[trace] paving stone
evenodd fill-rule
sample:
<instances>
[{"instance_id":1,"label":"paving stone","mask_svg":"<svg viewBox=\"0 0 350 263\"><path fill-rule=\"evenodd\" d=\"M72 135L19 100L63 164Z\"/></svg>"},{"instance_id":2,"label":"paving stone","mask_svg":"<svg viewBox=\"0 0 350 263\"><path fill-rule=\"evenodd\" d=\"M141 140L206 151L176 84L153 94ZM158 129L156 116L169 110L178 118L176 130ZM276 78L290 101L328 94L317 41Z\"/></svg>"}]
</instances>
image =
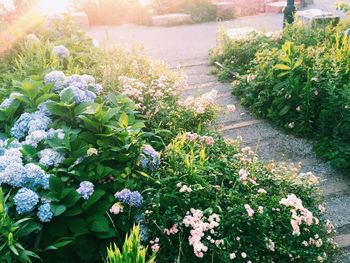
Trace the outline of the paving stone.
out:
<instances>
[{"instance_id":1,"label":"paving stone","mask_svg":"<svg viewBox=\"0 0 350 263\"><path fill-rule=\"evenodd\" d=\"M188 85L204 84L205 83L211 82L215 82L217 81L217 77L212 75L206 74L198 74L198 73L195 75L189 75L188 78Z\"/></svg>"},{"instance_id":2,"label":"paving stone","mask_svg":"<svg viewBox=\"0 0 350 263\"><path fill-rule=\"evenodd\" d=\"M265 143L259 144L257 146L257 152L260 157L265 160L270 160L290 162L290 160L294 160L298 158L302 158L313 154L312 147L306 140L297 138L291 135L282 134L277 130L273 137Z\"/></svg>"},{"instance_id":3,"label":"paving stone","mask_svg":"<svg viewBox=\"0 0 350 263\"><path fill-rule=\"evenodd\" d=\"M267 140L275 137L279 135L279 131L271 126L268 122L262 122L264 123L260 123L240 128L237 129L227 130L223 132L223 135L232 138L236 138L239 136L243 137L242 138L242 143L245 144L250 144L254 148Z\"/></svg>"},{"instance_id":4,"label":"paving stone","mask_svg":"<svg viewBox=\"0 0 350 263\"><path fill-rule=\"evenodd\" d=\"M337 197L332 197L327 199L327 209L325 215L334 225L337 228L342 227L348 224L350 224L350 195L345 195Z\"/></svg>"},{"instance_id":5,"label":"paving stone","mask_svg":"<svg viewBox=\"0 0 350 263\"><path fill-rule=\"evenodd\" d=\"M210 82L205 84L201 84L190 86L189 87L189 88L183 91L183 95L184 97L189 96L198 96L211 91L212 90L216 90L218 91L218 95L225 93L227 93L228 90L230 90L230 86L222 85L216 82Z\"/></svg>"}]
</instances>

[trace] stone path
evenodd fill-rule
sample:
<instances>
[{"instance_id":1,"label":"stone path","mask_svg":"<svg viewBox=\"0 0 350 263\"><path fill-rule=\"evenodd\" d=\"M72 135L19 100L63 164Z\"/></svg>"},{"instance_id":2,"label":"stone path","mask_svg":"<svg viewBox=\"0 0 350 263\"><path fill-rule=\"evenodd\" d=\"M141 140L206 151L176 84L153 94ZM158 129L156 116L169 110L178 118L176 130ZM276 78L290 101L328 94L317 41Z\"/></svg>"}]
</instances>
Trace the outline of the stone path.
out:
<instances>
[{"instance_id":1,"label":"stone path","mask_svg":"<svg viewBox=\"0 0 350 263\"><path fill-rule=\"evenodd\" d=\"M189 88L184 91L184 96L199 95L216 89L219 95L217 101L218 105L237 104L237 109L236 113L223 114L219 117L218 126L224 135L232 138L240 135L243 139L243 144L252 147L259 155L261 159L268 160L284 161L288 163L302 163L302 171L312 171L321 178L321 184L328 210L326 215L337 228L336 240L341 248L343 248L341 257L335 262L350 262L350 251L345 248L350 248L350 180L332 169L329 165L318 159L312 151L312 143L307 140L284 134L272 124L264 120L258 119L249 114L248 110L239 106L239 100L231 95L231 85L218 82L215 76L209 75L208 50L215 45L217 31L221 26L238 27L248 26L267 31L280 30L282 26L282 14L264 15L242 18L221 23L209 23L197 25L191 25L167 28L134 26L130 25L117 27L92 27L87 33L95 39L101 40L107 36L109 42L126 46L130 46L140 42L144 44L146 51L151 57L164 60L174 70L178 70L179 66L188 76ZM315 0L315 4L311 7L334 11L333 5L337 0Z\"/></svg>"}]
</instances>

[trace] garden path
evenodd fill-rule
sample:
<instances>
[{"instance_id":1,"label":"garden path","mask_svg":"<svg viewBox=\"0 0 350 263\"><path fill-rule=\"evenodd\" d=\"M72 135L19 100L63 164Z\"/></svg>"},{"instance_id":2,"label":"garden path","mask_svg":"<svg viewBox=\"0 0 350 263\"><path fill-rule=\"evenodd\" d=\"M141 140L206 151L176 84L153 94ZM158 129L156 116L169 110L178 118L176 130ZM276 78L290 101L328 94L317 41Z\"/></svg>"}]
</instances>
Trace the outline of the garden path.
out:
<instances>
[{"instance_id":1,"label":"garden path","mask_svg":"<svg viewBox=\"0 0 350 263\"><path fill-rule=\"evenodd\" d=\"M209 74L210 68L208 61L208 50L215 45L217 31L221 26L236 27L248 26L267 31L273 31L282 29L282 14L264 14L251 17L246 17L224 22L216 22L194 25L187 25L175 27L151 27L128 25L113 27L100 26L89 28L88 34L99 41L104 39L110 43L126 46L131 46L139 43L143 44L148 54L153 58L164 60L174 70L184 71L188 76L189 88L184 91L183 96L199 95L215 89L219 92L217 103L223 106L230 104L237 104L237 109L236 113L221 114L218 121L219 128L224 135L231 138L242 136L243 144L252 147L263 160L270 160L283 161L287 163L302 163L302 171L310 171L320 176L322 189L324 193L328 208L327 216L337 228L336 240L340 247L350 248L350 180L336 172L327 164L317 158L312 150L312 142L289 135L283 133L267 121L256 118L249 114L248 110L240 106L238 98L231 96L231 85L218 82L215 76ZM310 7L325 9L334 12L334 4L337 0L315 0L315 4ZM350 250L344 249L341 257L338 262L350 262Z\"/></svg>"}]
</instances>

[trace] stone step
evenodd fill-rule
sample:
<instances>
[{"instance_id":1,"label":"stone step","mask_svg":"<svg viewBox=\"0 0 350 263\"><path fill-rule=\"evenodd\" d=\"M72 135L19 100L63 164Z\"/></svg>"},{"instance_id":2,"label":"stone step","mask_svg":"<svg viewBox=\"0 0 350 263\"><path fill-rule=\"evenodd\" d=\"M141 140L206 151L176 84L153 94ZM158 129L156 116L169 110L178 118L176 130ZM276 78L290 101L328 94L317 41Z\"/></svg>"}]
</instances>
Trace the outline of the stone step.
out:
<instances>
[{"instance_id":1,"label":"stone step","mask_svg":"<svg viewBox=\"0 0 350 263\"><path fill-rule=\"evenodd\" d=\"M350 246L350 234L344 234L342 235L338 235L334 237L334 241L337 243L339 248L349 248Z\"/></svg>"},{"instance_id":2,"label":"stone step","mask_svg":"<svg viewBox=\"0 0 350 263\"><path fill-rule=\"evenodd\" d=\"M242 128L253 125L258 124L263 122L262 120L252 119L254 120L241 121L235 122L231 124L227 125L225 125L218 130L222 132L229 130L237 129Z\"/></svg>"},{"instance_id":3,"label":"stone step","mask_svg":"<svg viewBox=\"0 0 350 263\"><path fill-rule=\"evenodd\" d=\"M220 96L222 94L226 93L231 90L230 85L226 85L218 83L215 81L216 82L211 82L207 83L194 85L187 88L182 92L183 97L194 96L199 96L211 91L212 90L217 90L218 92L218 96Z\"/></svg>"},{"instance_id":4,"label":"stone step","mask_svg":"<svg viewBox=\"0 0 350 263\"><path fill-rule=\"evenodd\" d=\"M334 225L336 228L340 228L345 227L345 226L350 224L350 192L346 195L336 196L332 196L328 198L326 198L327 208L326 212L325 213L325 217L331 221Z\"/></svg>"},{"instance_id":5,"label":"stone step","mask_svg":"<svg viewBox=\"0 0 350 263\"><path fill-rule=\"evenodd\" d=\"M188 75L188 77L187 81L188 85L192 85L203 84L210 82L217 82L217 77L213 75L207 74L198 74L198 73L196 74Z\"/></svg>"},{"instance_id":6,"label":"stone step","mask_svg":"<svg viewBox=\"0 0 350 263\"><path fill-rule=\"evenodd\" d=\"M272 125L265 121L262 121L262 122L239 128L231 129L227 129L221 133L225 136L234 139L238 137L238 136L242 137L242 144L245 145L253 145L255 146L260 144L260 143L277 136L279 133L279 131L271 126Z\"/></svg>"}]
</instances>

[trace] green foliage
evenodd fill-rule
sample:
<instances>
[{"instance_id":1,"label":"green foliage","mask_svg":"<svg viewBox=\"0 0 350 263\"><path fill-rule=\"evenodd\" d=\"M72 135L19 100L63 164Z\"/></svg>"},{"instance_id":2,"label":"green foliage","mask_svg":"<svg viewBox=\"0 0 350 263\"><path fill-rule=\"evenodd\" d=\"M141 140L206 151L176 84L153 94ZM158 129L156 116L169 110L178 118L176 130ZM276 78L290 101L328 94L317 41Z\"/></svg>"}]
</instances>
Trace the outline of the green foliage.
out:
<instances>
[{"instance_id":1,"label":"green foliage","mask_svg":"<svg viewBox=\"0 0 350 263\"><path fill-rule=\"evenodd\" d=\"M152 5L153 10L156 14L177 13L182 12L190 14L192 18L193 22L197 23L209 21L212 21L216 19L216 7L214 6L212 1L208 0L167 0L152 0L151 7Z\"/></svg>"},{"instance_id":2,"label":"green foliage","mask_svg":"<svg viewBox=\"0 0 350 263\"><path fill-rule=\"evenodd\" d=\"M348 105L349 101L348 73L349 63L349 39L341 33L349 26L349 21L345 20L336 27L312 28L305 27L298 23L287 27L276 41L267 45L262 39L253 52L245 67L241 67L240 75L234 83L234 94L240 96L242 104L248 106L252 112L260 116L266 117L272 120L287 131L292 132L298 135L316 139L316 152L338 168L349 169L349 157L350 150L348 133L349 127ZM228 44L224 42L224 46L228 51L220 59L241 61L239 53L245 54L251 50L250 37L246 42L234 41ZM239 44L239 49L232 48Z\"/></svg>"},{"instance_id":3,"label":"green foliage","mask_svg":"<svg viewBox=\"0 0 350 263\"><path fill-rule=\"evenodd\" d=\"M147 249L147 248L142 247L140 239L140 227L135 225L131 231L130 236L127 235L124 242L123 247L121 252L118 247L114 244L107 248L107 262L110 263L146 263ZM155 254L147 262L147 263L151 263L155 262Z\"/></svg>"},{"instance_id":4,"label":"green foliage","mask_svg":"<svg viewBox=\"0 0 350 263\"><path fill-rule=\"evenodd\" d=\"M251 62L254 58L255 54L258 50L262 50L266 47L274 45L272 39L263 34L257 32L253 32L248 34L247 38L238 39L234 40L225 33L227 32L225 28L221 28L218 35L218 39L217 44L210 52L210 58L212 65L216 62L221 63L224 67L224 69L220 70L218 74L219 81L226 81L230 80L231 76L230 72L233 72L241 74L248 70Z\"/></svg>"},{"instance_id":5,"label":"green foliage","mask_svg":"<svg viewBox=\"0 0 350 263\"><path fill-rule=\"evenodd\" d=\"M0 240L0 258L2 262L16 262L14 261L30 263L34 258L40 260L40 257L32 251L26 249L18 240L37 231L41 229L39 225L34 222L31 218L22 218L14 222L9 216L6 211L7 210L5 202L7 197L5 198L2 188L0 186L0 231L1 235Z\"/></svg>"},{"instance_id":6,"label":"green foliage","mask_svg":"<svg viewBox=\"0 0 350 263\"><path fill-rule=\"evenodd\" d=\"M147 225L150 230L150 240L155 240L158 236L160 249L157 255L157 262L168 262L176 260L182 262L232 262L228 254L235 253L237 260L241 260L241 253L245 252L247 256L246 260L254 262L288 262L295 258L301 262L315 262L320 255L326 262L332 262L333 244L327 240L327 226L320 213L318 206L322 200L316 188L315 177L311 174L299 174L296 167L289 168L272 163L266 164L259 161L251 150L247 148L240 150L238 141L231 141L215 136L215 143L208 145L195 135L183 134L174 139L163 153L162 167L152 175L153 180L147 180L144 184L148 190L145 195L147 202L144 209L147 209L146 219ZM293 234L291 223L291 208L283 205L279 201L293 193L302 200L302 204L317 218L322 221L309 225L302 223L300 235ZM185 222L186 216L193 214L193 209L200 210L202 223L198 219L194 219L198 226L209 221L210 216L217 215L220 219L214 231L204 230L199 239L207 249L203 251L203 258L195 255L194 247L189 240L197 240L195 236L196 231L191 232L192 228ZM306 247L301 243L317 234L323 241L321 249L313 245ZM255 214L250 217L245 208L246 203L254 210ZM273 240L274 246L273 252L268 249L269 240ZM178 232L167 233L166 229L174 229ZM215 244L215 240L223 240L223 244ZM241 176L247 171L247 178ZM324 252L328 255L325 259Z\"/></svg>"}]
</instances>

